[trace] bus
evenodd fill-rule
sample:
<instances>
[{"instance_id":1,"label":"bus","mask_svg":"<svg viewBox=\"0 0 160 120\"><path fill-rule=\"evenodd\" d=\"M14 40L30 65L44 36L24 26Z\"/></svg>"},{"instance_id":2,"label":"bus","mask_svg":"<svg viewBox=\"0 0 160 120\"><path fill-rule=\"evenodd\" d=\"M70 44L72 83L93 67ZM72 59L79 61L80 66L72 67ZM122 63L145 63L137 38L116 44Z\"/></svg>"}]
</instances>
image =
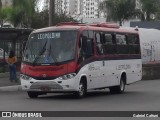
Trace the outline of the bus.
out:
<instances>
[{"instance_id":1,"label":"bus","mask_svg":"<svg viewBox=\"0 0 160 120\"><path fill-rule=\"evenodd\" d=\"M138 81L142 79L142 64L140 46L139 34L137 29L131 30L121 28L114 24L110 23L96 23L90 24L68 23L62 23L55 26L40 29L33 31L30 35L26 45L21 66L21 72L20 77L22 89L27 92L30 98L36 98L40 95L51 93L73 93L76 97L81 98L85 96L88 91L93 90L97 90L102 89L109 88L110 92L115 94L116 93L123 94L125 89L125 86Z\"/></svg>"}]
</instances>

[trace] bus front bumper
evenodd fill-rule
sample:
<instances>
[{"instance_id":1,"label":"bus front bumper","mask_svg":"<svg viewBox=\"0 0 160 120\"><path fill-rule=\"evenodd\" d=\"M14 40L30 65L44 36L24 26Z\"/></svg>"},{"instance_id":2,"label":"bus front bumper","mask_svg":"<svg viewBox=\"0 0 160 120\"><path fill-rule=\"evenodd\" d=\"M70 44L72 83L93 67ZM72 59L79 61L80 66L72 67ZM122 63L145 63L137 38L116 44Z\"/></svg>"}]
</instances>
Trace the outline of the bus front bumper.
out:
<instances>
[{"instance_id":1,"label":"bus front bumper","mask_svg":"<svg viewBox=\"0 0 160 120\"><path fill-rule=\"evenodd\" d=\"M27 91L43 92L56 92L54 93L61 92L75 92L79 90L78 84L77 80L73 79L68 80L59 82L60 81L56 79L54 80L35 80L33 79L29 81L21 79L21 84L22 90Z\"/></svg>"}]
</instances>

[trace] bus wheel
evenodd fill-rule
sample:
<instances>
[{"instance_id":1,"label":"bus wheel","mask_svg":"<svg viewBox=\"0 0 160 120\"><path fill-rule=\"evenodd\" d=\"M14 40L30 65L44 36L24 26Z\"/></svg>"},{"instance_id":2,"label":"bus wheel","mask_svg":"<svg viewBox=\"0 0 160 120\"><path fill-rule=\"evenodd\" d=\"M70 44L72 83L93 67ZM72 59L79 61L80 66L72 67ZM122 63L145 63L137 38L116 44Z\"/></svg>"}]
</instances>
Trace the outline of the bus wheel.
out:
<instances>
[{"instance_id":1,"label":"bus wheel","mask_svg":"<svg viewBox=\"0 0 160 120\"><path fill-rule=\"evenodd\" d=\"M111 87L108 89L110 89L110 93L115 94L120 94L124 93L125 87L125 79L122 77L121 76L120 85Z\"/></svg>"},{"instance_id":2,"label":"bus wheel","mask_svg":"<svg viewBox=\"0 0 160 120\"><path fill-rule=\"evenodd\" d=\"M74 95L78 98L82 98L86 95L87 91L87 86L85 82L86 81L81 81L79 85L79 91L74 93Z\"/></svg>"},{"instance_id":3,"label":"bus wheel","mask_svg":"<svg viewBox=\"0 0 160 120\"><path fill-rule=\"evenodd\" d=\"M29 91L27 92L29 97L32 98L37 98L39 94L37 92L33 92Z\"/></svg>"}]
</instances>

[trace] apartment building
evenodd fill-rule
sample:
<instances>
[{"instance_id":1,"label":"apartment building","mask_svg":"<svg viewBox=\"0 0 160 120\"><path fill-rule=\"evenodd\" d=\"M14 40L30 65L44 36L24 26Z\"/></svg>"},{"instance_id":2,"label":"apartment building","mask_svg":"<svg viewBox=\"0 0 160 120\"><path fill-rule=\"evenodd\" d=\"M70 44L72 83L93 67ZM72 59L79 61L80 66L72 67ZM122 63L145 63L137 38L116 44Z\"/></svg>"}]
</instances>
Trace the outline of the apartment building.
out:
<instances>
[{"instance_id":1,"label":"apartment building","mask_svg":"<svg viewBox=\"0 0 160 120\"><path fill-rule=\"evenodd\" d=\"M83 12L82 12L84 17L87 18L100 18L104 17L100 10L99 11L99 6L100 2L105 1L103 0L83 0Z\"/></svg>"},{"instance_id":2,"label":"apartment building","mask_svg":"<svg viewBox=\"0 0 160 120\"><path fill-rule=\"evenodd\" d=\"M104 16L107 16L107 12L106 10L102 11L100 11L99 7L100 3L104 1L105 0L55 0L55 11L57 14L61 14L63 13L67 15L71 16L78 20L87 19L98 19L98 18L102 19L107 18ZM140 0L135 0L136 8L137 9L141 9L142 5L141 6Z\"/></svg>"},{"instance_id":3,"label":"apartment building","mask_svg":"<svg viewBox=\"0 0 160 120\"><path fill-rule=\"evenodd\" d=\"M102 13L101 15L100 12L98 8L100 2L104 0L56 0L55 3L55 12L59 14L64 13L68 15L75 16L75 17L82 16L86 18L97 18L102 17Z\"/></svg>"}]
</instances>

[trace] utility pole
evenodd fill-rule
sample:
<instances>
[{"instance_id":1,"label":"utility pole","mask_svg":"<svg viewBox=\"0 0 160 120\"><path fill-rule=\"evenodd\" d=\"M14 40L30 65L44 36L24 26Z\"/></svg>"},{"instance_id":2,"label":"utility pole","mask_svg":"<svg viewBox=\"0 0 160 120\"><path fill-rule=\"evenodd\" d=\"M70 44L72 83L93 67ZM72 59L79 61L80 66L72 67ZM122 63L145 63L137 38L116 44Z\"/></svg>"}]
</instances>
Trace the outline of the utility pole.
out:
<instances>
[{"instance_id":1,"label":"utility pole","mask_svg":"<svg viewBox=\"0 0 160 120\"><path fill-rule=\"evenodd\" d=\"M54 20L55 8L55 0L49 0L49 26L50 26L54 25L53 20Z\"/></svg>"},{"instance_id":2,"label":"utility pole","mask_svg":"<svg viewBox=\"0 0 160 120\"><path fill-rule=\"evenodd\" d=\"M2 7L2 1L0 0L0 10Z\"/></svg>"}]
</instances>

